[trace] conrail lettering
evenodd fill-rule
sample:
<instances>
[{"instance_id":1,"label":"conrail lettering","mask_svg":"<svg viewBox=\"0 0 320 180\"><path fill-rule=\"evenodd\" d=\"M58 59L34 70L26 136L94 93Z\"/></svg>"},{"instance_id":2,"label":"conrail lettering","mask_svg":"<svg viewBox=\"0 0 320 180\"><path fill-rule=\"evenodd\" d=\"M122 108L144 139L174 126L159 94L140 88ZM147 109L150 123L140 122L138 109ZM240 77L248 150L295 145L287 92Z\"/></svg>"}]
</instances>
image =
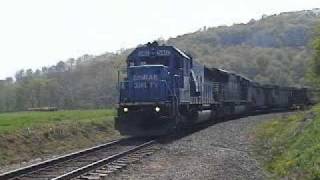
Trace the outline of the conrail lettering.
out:
<instances>
[{"instance_id":1,"label":"conrail lettering","mask_svg":"<svg viewBox=\"0 0 320 180\"><path fill-rule=\"evenodd\" d=\"M156 75L134 75L133 78L133 80L158 80L158 76Z\"/></svg>"}]
</instances>

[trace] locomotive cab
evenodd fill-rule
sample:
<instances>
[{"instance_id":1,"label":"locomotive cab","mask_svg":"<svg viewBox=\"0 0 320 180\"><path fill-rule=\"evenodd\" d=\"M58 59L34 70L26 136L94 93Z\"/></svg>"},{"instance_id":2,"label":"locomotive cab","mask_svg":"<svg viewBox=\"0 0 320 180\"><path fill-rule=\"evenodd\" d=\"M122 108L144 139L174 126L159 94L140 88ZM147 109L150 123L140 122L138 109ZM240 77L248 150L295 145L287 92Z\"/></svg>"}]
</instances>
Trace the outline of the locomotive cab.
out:
<instances>
[{"instance_id":1,"label":"locomotive cab","mask_svg":"<svg viewBox=\"0 0 320 180\"><path fill-rule=\"evenodd\" d=\"M183 57L178 50L171 46L160 46L155 42L137 48L128 56L127 63L127 76L124 81L119 82L120 88L120 93L118 111L118 116L116 119L115 125L121 134L138 136L141 135L159 135L167 133L169 129L175 126L176 115L178 110L176 106L179 100L179 88L184 87L184 76L189 74L186 68L190 68L190 60L186 61L188 57Z\"/></svg>"}]
</instances>

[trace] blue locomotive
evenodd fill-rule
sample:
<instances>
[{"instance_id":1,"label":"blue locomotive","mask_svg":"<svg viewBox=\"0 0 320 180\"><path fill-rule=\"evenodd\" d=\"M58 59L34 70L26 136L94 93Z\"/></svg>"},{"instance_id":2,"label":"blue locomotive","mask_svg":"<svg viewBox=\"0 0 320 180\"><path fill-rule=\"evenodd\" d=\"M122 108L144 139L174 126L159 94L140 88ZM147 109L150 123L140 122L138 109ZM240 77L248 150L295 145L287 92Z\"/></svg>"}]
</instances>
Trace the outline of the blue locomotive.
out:
<instances>
[{"instance_id":1,"label":"blue locomotive","mask_svg":"<svg viewBox=\"0 0 320 180\"><path fill-rule=\"evenodd\" d=\"M237 74L220 69L214 68L208 68L195 61L191 56L172 46L159 45L156 41L137 48L129 55L127 59L126 76L122 82L119 82L119 88L120 94L115 127L121 134L134 136L161 135L204 121L213 120L217 121L231 116L245 114L259 110L264 110L274 108L290 108L294 106L300 106L312 103L312 100L309 95L308 89L304 88L283 87L268 85L261 85Z\"/></svg>"}]
</instances>

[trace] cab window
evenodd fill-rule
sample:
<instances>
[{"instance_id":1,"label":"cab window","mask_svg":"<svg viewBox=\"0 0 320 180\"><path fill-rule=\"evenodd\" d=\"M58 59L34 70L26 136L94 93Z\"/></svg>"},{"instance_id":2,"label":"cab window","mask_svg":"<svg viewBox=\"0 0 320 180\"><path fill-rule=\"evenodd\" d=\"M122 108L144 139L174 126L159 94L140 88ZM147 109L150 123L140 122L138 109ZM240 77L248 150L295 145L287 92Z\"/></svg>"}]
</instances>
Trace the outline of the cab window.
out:
<instances>
[{"instance_id":1,"label":"cab window","mask_svg":"<svg viewBox=\"0 0 320 180\"><path fill-rule=\"evenodd\" d=\"M160 65L169 66L169 61L167 57L155 57L153 58L146 58L142 59L140 64L143 65Z\"/></svg>"}]
</instances>

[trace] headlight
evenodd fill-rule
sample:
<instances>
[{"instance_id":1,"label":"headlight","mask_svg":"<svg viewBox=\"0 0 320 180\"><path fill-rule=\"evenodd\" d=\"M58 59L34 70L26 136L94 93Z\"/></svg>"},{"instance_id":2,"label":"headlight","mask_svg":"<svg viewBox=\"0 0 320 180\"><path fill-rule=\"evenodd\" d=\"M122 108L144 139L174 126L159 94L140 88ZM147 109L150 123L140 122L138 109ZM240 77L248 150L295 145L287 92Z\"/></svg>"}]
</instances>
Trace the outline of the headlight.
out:
<instances>
[{"instance_id":1,"label":"headlight","mask_svg":"<svg viewBox=\"0 0 320 180\"><path fill-rule=\"evenodd\" d=\"M156 106L158 107L155 107L155 111L158 112L160 111L160 107Z\"/></svg>"},{"instance_id":2,"label":"headlight","mask_svg":"<svg viewBox=\"0 0 320 180\"><path fill-rule=\"evenodd\" d=\"M128 112L128 108L124 107L126 108L123 108L124 113L125 112Z\"/></svg>"}]
</instances>

